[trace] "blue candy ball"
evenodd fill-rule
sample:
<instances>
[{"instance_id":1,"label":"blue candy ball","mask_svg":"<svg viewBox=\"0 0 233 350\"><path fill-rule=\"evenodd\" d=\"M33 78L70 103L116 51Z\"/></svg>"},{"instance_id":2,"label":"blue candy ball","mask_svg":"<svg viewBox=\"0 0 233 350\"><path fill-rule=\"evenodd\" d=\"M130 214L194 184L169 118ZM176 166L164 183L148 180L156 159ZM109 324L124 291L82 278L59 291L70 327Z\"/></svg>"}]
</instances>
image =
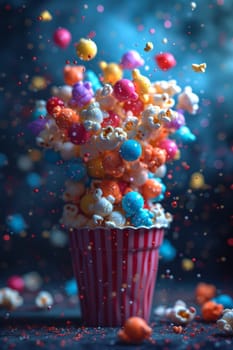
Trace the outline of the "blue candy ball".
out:
<instances>
[{"instance_id":1,"label":"blue candy ball","mask_svg":"<svg viewBox=\"0 0 233 350\"><path fill-rule=\"evenodd\" d=\"M169 240L165 239L163 242L163 243L160 248L159 252L163 259L167 262L171 261L175 258L176 254L176 250L170 242Z\"/></svg>"},{"instance_id":2,"label":"blue candy ball","mask_svg":"<svg viewBox=\"0 0 233 350\"><path fill-rule=\"evenodd\" d=\"M122 207L128 216L131 216L135 214L139 209L143 208L144 204L144 200L140 193L134 191L130 191L132 192L129 192L123 197L122 202Z\"/></svg>"},{"instance_id":3,"label":"blue candy ball","mask_svg":"<svg viewBox=\"0 0 233 350\"><path fill-rule=\"evenodd\" d=\"M40 175L34 172L32 172L28 174L26 178L26 181L29 186L33 188L34 187L40 187L41 185L41 181L42 183Z\"/></svg>"},{"instance_id":4,"label":"blue candy ball","mask_svg":"<svg viewBox=\"0 0 233 350\"><path fill-rule=\"evenodd\" d=\"M134 161L138 159L141 155L142 153L142 149L141 145L138 141L129 139L123 142L121 146L119 151L122 158L127 161Z\"/></svg>"},{"instance_id":5,"label":"blue candy ball","mask_svg":"<svg viewBox=\"0 0 233 350\"><path fill-rule=\"evenodd\" d=\"M213 301L219 304L221 304L225 307L223 308L233 308L233 298L230 296L226 294L222 294L218 296L213 299Z\"/></svg>"},{"instance_id":6,"label":"blue candy ball","mask_svg":"<svg viewBox=\"0 0 233 350\"><path fill-rule=\"evenodd\" d=\"M86 166L84 163L80 162L74 162L69 164L66 170L67 176L73 180L77 181L81 181L87 174L87 171Z\"/></svg>"},{"instance_id":7,"label":"blue candy ball","mask_svg":"<svg viewBox=\"0 0 233 350\"><path fill-rule=\"evenodd\" d=\"M149 210L141 208L141 209L134 214L134 216L132 216L130 220L132 225L136 227L144 226L146 227L150 227L154 224L153 223L152 219L153 215Z\"/></svg>"}]
</instances>

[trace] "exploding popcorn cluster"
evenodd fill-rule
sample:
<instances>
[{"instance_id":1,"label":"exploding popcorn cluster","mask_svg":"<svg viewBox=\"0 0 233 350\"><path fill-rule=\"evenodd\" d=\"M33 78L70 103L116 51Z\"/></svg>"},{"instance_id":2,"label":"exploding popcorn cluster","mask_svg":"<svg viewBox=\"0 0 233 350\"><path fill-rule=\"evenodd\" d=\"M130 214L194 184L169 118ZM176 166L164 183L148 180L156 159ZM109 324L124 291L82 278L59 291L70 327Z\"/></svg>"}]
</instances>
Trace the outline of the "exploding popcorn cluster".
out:
<instances>
[{"instance_id":1,"label":"exploding popcorn cluster","mask_svg":"<svg viewBox=\"0 0 233 350\"><path fill-rule=\"evenodd\" d=\"M148 77L141 74L138 68L143 65L144 61L136 51L132 50L124 54L119 64L113 63L99 62L103 75L100 80L93 71L85 71L85 67L67 65L64 69L64 77L65 85L54 89L54 95L46 101L37 102L40 117L29 125L36 138L38 145L58 151L63 159L61 166L65 170L67 179L63 194L63 198L65 202L61 222L64 226L73 228L102 226L107 227L123 227L127 226L140 227L167 227L173 218L169 213L165 213L163 208L159 202L163 197L166 188L161 179L166 174L166 163L171 162L179 157L179 148L171 136L182 128L186 127L186 133L192 134L185 124L184 111L194 115L198 108L199 99L190 86L185 87L183 91L177 84L175 80L151 82ZM161 69L166 70L173 66L175 62L169 60L170 54L166 53L160 56ZM123 77L126 70L130 70L133 78L127 79ZM85 40L85 56L88 49L88 41ZM79 44L79 57L82 57L81 47ZM93 42L89 39L91 51ZM88 54L89 60L92 56Z\"/></svg>"}]
</instances>

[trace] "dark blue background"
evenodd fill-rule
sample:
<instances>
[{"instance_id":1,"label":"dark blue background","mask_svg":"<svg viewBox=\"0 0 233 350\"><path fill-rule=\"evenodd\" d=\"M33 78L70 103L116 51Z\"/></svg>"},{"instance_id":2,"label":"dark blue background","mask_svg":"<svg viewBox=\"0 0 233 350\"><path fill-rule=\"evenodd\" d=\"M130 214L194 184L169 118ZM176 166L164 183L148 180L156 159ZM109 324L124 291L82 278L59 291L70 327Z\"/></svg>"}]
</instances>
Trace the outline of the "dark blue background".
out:
<instances>
[{"instance_id":1,"label":"dark blue background","mask_svg":"<svg viewBox=\"0 0 233 350\"><path fill-rule=\"evenodd\" d=\"M233 247L229 245L229 239L233 237L231 222L232 218L233 148L232 134L233 122L232 116L233 40L233 4L231 0L196 1L197 7L193 12L189 1L181 0L154 1L150 0L138 1L57 1L15 1L1 2L0 13L1 42L0 67L1 136L0 141L1 152L7 156L9 165L0 168L1 242L2 251L0 266L2 272L6 274L17 269L27 272L33 267L42 268L49 265L55 269L61 264L65 266L69 259L67 247L55 249L48 240L42 237L44 231L49 232L58 221L61 211L60 190L64 180L58 167L50 161L35 162L29 171L22 171L17 164L20 156L28 154L28 150L37 148L33 136L27 131L27 123L31 121L31 113L35 100L50 97L50 86L63 84L62 69L68 59L71 63L78 59L75 54L74 44L82 37L87 37L91 32L98 47L98 56L85 66L100 74L98 62L102 60L118 62L125 51L136 48L143 57L149 68L148 72L141 72L150 76L151 80L174 79L183 87L190 84L200 98L200 108L197 115L186 115L187 124L198 139L195 142L181 150L181 159L168 168L173 171L173 179L164 178L168 188L173 195L162 203L174 216L174 221L167 237L177 249L177 255L173 263L166 263L162 260L160 266L161 274L169 268L176 279L232 279L231 267ZM6 216L20 212L27 225L25 238L12 234L6 224ZM160 51L172 52L177 61L176 67L166 73L157 69L153 56ZM68 29L72 32L72 44L64 51L55 46L52 39L53 34L59 25ZM208 189L189 192L189 182L192 174L199 171L203 173ZM39 173L44 181L38 194L27 185L26 177L30 170ZM30 90L31 78L36 75L47 77L47 89L35 92ZM196 259L195 268L189 272L183 271L181 262L183 258ZM207 62L206 74L193 73L191 63ZM53 17L51 22L42 22L37 18L43 10L49 10ZM154 42L154 50L146 54L143 49L147 41ZM96 9L99 4L104 5L104 10L101 14ZM171 202L178 197L177 208L173 208ZM172 23L170 29L164 26L166 19ZM184 169L182 161L190 165L189 171ZM3 236L10 233L10 241L4 241ZM163 38L169 39L167 45L162 42ZM151 28L155 28L155 34L150 33Z\"/></svg>"}]
</instances>

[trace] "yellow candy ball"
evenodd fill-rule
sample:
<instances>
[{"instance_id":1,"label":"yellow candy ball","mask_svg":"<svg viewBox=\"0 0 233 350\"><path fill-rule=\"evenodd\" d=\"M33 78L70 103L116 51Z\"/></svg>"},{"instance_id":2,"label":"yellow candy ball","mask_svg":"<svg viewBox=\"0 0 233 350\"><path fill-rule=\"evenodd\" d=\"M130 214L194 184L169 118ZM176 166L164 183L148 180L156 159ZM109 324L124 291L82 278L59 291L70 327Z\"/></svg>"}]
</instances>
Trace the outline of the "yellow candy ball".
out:
<instances>
[{"instance_id":1,"label":"yellow candy ball","mask_svg":"<svg viewBox=\"0 0 233 350\"><path fill-rule=\"evenodd\" d=\"M203 174L199 173L200 172L196 172L192 174L190 181L190 187L193 189L199 189L203 188L205 184L205 180Z\"/></svg>"},{"instance_id":2,"label":"yellow candy ball","mask_svg":"<svg viewBox=\"0 0 233 350\"><path fill-rule=\"evenodd\" d=\"M80 203L80 208L85 215L90 216L94 214L90 209L91 204L95 203L94 202L93 196L90 192L89 194L86 194L81 198Z\"/></svg>"},{"instance_id":3,"label":"yellow candy ball","mask_svg":"<svg viewBox=\"0 0 233 350\"><path fill-rule=\"evenodd\" d=\"M77 55L81 60L88 61L92 59L96 56L97 52L97 47L95 43L95 42L90 39L86 39L82 38L79 42L76 47L76 51Z\"/></svg>"},{"instance_id":4,"label":"yellow candy ball","mask_svg":"<svg viewBox=\"0 0 233 350\"><path fill-rule=\"evenodd\" d=\"M100 158L96 158L89 161L88 160L87 167L87 171L89 176L95 178L102 178L106 175L105 174L103 166L102 159Z\"/></svg>"}]
</instances>

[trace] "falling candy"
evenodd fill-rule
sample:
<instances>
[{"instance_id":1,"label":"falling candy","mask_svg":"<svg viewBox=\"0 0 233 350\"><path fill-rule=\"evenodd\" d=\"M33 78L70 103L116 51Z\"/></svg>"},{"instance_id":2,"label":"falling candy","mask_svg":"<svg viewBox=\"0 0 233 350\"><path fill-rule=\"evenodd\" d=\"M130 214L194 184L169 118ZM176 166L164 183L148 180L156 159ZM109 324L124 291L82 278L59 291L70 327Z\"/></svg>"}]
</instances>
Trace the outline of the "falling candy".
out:
<instances>
[{"instance_id":1,"label":"falling candy","mask_svg":"<svg viewBox=\"0 0 233 350\"><path fill-rule=\"evenodd\" d=\"M70 43L72 39L71 33L65 28L58 28L54 33L53 38L54 42L58 47L63 48L67 48Z\"/></svg>"},{"instance_id":2,"label":"falling candy","mask_svg":"<svg viewBox=\"0 0 233 350\"><path fill-rule=\"evenodd\" d=\"M157 54L155 57L157 64L161 70L166 71L172 68L176 65L176 61L174 57L171 53L166 52L166 53Z\"/></svg>"},{"instance_id":3,"label":"falling candy","mask_svg":"<svg viewBox=\"0 0 233 350\"><path fill-rule=\"evenodd\" d=\"M48 22L52 20L52 16L48 10L44 10L46 11L41 12L40 17L41 21Z\"/></svg>"},{"instance_id":4,"label":"falling candy","mask_svg":"<svg viewBox=\"0 0 233 350\"><path fill-rule=\"evenodd\" d=\"M76 46L76 52L78 57L82 60L87 61L91 60L96 56L97 52L97 47L95 43L95 42L90 39L87 39L81 38L79 42Z\"/></svg>"},{"instance_id":5,"label":"falling candy","mask_svg":"<svg viewBox=\"0 0 233 350\"><path fill-rule=\"evenodd\" d=\"M139 67L143 65L144 64L144 60L141 57L138 52L134 50L129 50L131 51L126 52L122 57L120 65L121 65L123 69L127 69L131 70Z\"/></svg>"}]
</instances>

